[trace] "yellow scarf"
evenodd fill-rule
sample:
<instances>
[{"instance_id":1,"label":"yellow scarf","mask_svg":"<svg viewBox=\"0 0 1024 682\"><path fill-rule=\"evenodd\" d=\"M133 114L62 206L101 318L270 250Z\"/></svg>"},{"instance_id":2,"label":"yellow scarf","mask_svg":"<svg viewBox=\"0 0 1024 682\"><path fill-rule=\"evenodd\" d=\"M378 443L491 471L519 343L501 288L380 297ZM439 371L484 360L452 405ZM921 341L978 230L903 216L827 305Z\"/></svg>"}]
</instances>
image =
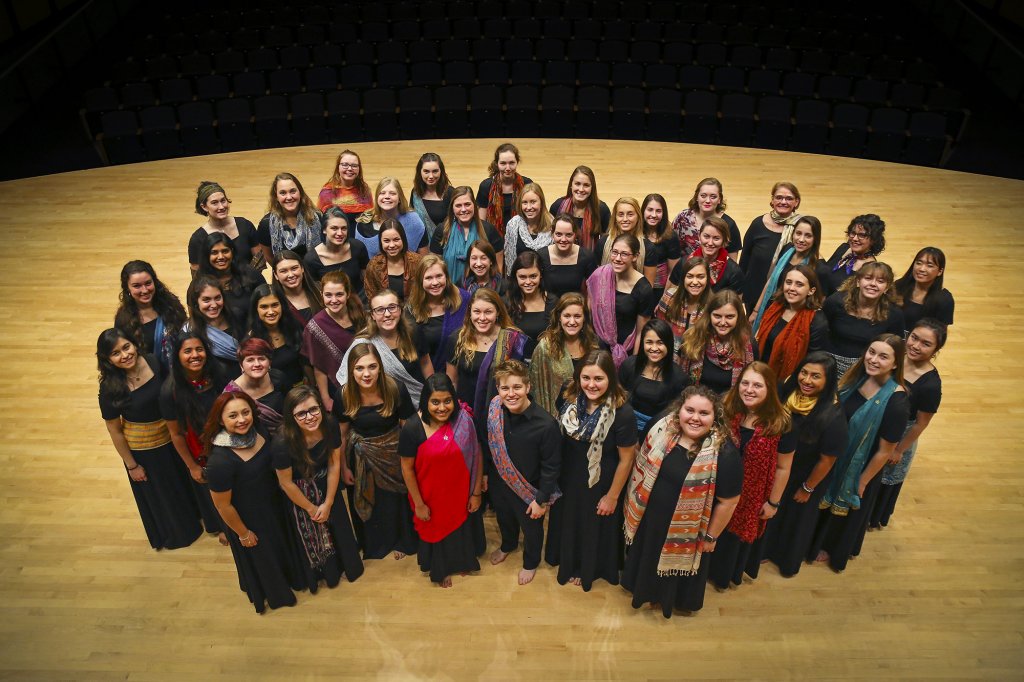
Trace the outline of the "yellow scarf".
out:
<instances>
[{"instance_id":1,"label":"yellow scarf","mask_svg":"<svg viewBox=\"0 0 1024 682\"><path fill-rule=\"evenodd\" d=\"M817 400L817 396L813 397L808 397L802 394L798 389L791 393L784 406L787 411L791 414L795 413L804 416L808 415L812 411L816 404Z\"/></svg>"}]
</instances>

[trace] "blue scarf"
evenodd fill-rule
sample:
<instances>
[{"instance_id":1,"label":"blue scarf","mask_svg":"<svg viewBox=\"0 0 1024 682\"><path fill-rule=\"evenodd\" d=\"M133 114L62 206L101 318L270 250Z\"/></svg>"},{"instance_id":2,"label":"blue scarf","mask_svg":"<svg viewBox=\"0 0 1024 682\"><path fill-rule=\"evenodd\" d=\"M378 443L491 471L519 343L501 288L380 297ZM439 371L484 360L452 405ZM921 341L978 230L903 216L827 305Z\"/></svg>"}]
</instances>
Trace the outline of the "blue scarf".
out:
<instances>
[{"instance_id":1,"label":"blue scarf","mask_svg":"<svg viewBox=\"0 0 1024 682\"><path fill-rule=\"evenodd\" d=\"M172 339L166 333L166 328L165 323L162 317L158 316L155 322L154 329L154 340L153 342L154 348L150 350L157 356L165 376L169 373L173 364L173 347Z\"/></svg>"},{"instance_id":2,"label":"blue scarf","mask_svg":"<svg viewBox=\"0 0 1024 682\"><path fill-rule=\"evenodd\" d=\"M434 233L440 226L434 223L430 216L422 199L418 194L412 192L411 199L411 207L415 213L419 216L422 221L428 236L428 241L432 238Z\"/></svg>"},{"instance_id":3,"label":"blue scarf","mask_svg":"<svg viewBox=\"0 0 1024 682\"><path fill-rule=\"evenodd\" d=\"M226 332L209 325L206 330L207 335L214 356L227 360L232 360L237 361L238 344L236 339Z\"/></svg>"},{"instance_id":4,"label":"blue scarf","mask_svg":"<svg viewBox=\"0 0 1024 682\"><path fill-rule=\"evenodd\" d=\"M859 482L863 470L869 458L874 454L873 447L877 435L888 403L898 386L896 381L890 378L873 397L867 400L854 414L849 421L846 450L834 465L832 482L828 491L823 497L819 505L820 509L828 509L837 516L846 516L850 510L860 509L861 500L858 494ZM861 387L868 377L864 376L855 385L840 392L839 399L844 403Z\"/></svg>"},{"instance_id":5,"label":"blue scarf","mask_svg":"<svg viewBox=\"0 0 1024 682\"><path fill-rule=\"evenodd\" d=\"M790 245L784 249L775 264L769 276L765 286L764 293L759 306L756 311L756 317L752 327L752 335L756 336L758 329L763 317L764 313L770 305L773 297L778 289L779 281L795 250L794 246ZM806 256L801 260L800 264L807 265L810 259Z\"/></svg>"},{"instance_id":6,"label":"blue scarf","mask_svg":"<svg viewBox=\"0 0 1024 682\"><path fill-rule=\"evenodd\" d=\"M443 257L447 267L450 280L454 282L463 282L464 275L468 258L469 246L478 239L477 220L474 219L470 226L468 236L464 236L462 228L457 221L453 221L447 243L444 248Z\"/></svg>"}]
</instances>

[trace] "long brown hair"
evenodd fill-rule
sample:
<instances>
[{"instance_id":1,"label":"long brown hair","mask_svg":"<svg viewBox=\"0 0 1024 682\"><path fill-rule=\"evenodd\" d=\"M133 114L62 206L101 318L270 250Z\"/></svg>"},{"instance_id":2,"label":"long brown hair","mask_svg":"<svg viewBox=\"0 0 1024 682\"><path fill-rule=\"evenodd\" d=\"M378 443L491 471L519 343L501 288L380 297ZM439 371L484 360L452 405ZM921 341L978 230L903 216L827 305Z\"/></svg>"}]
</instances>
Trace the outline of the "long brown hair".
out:
<instances>
[{"instance_id":1,"label":"long brown hair","mask_svg":"<svg viewBox=\"0 0 1024 682\"><path fill-rule=\"evenodd\" d=\"M583 325L578 335L585 355L598 348L597 338L592 326L589 309L583 295L578 292L569 292L562 295L559 299L551 313L547 329L540 334L539 341L546 341L549 354L553 359L561 359L566 350L566 336L560 322L560 316L569 307L575 305L580 306L583 311L584 320Z\"/></svg>"},{"instance_id":2,"label":"long brown hair","mask_svg":"<svg viewBox=\"0 0 1024 682\"><path fill-rule=\"evenodd\" d=\"M892 373L894 378L899 385L905 389L904 378L904 368L906 347L905 342L900 335L885 333L874 338L871 343L882 342L890 346L895 354L895 363ZM866 348L857 361L841 378L838 387L839 391L855 386L864 374L864 357L867 350Z\"/></svg>"},{"instance_id":3,"label":"long brown hair","mask_svg":"<svg viewBox=\"0 0 1024 682\"><path fill-rule=\"evenodd\" d=\"M252 424L249 430L256 429L259 425L259 413L255 400L245 392L228 390L217 396L211 408L202 431L201 439L203 447L203 453L208 454L212 447L212 440L223 428L222 416L228 402L238 399L247 403L252 413Z\"/></svg>"},{"instance_id":4,"label":"long brown hair","mask_svg":"<svg viewBox=\"0 0 1024 682\"><path fill-rule=\"evenodd\" d=\"M353 182L353 186L357 189L361 198L371 202L373 198L370 193L370 189L364 178L361 159L357 153L349 149L344 149L338 155L335 161L332 175L328 183L331 187L338 188L343 186L341 181L339 165L343 156L348 155L355 156L359 164L359 170Z\"/></svg>"},{"instance_id":5,"label":"long brown hair","mask_svg":"<svg viewBox=\"0 0 1024 682\"><path fill-rule=\"evenodd\" d=\"M311 199L296 176L291 173L285 172L276 175L270 189L269 196L268 213L272 213L282 220L286 219L283 208L277 198L276 192L278 182L284 180L292 181L296 186L299 191L300 196L298 212L304 219L308 223L312 223L317 217L318 213L316 207Z\"/></svg>"},{"instance_id":6,"label":"long brown hair","mask_svg":"<svg viewBox=\"0 0 1024 682\"><path fill-rule=\"evenodd\" d=\"M387 418L393 414L398 404L399 390L395 381L385 373L382 360L375 346L370 343L362 343L351 346L348 354L347 367L348 374L346 383L342 388L342 398L345 409L344 414L351 418L355 417L362 405L362 400L359 388L353 369L358 360L367 356L373 356L378 364L378 373L376 388L381 396L383 403L377 409L381 416Z\"/></svg>"},{"instance_id":7,"label":"long brown hair","mask_svg":"<svg viewBox=\"0 0 1024 682\"><path fill-rule=\"evenodd\" d=\"M471 310L474 303L481 300L491 305L496 309L497 315L495 325L500 329L514 328L513 322L504 304L498 294L493 289L482 287L475 291L470 297L463 323L458 333L454 351L452 357L452 363L457 365L460 357L469 365L472 361L474 351L471 346L475 348L476 340L476 329L472 322Z\"/></svg>"},{"instance_id":8,"label":"long brown hair","mask_svg":"<svg viewBox=\"0 0 1024 682\"><path fill-rule=\"evenodd\" d=\"M402 312L400 299L396 293L390 289L384 289L372 297L370 303L371 314L367 316L366 326L357 334L357 338L372 339L380 334L380 330L375 319L372 314L373 300L393 297L395 304L399 305L398 321L396 327L398 342L398 354L401 360L408 362L418 360L419 356L416 350L408 320Z\"/></svg>"},{"instance_id":9,"label":"long brown hair","mask_svg":"<svg viewBox=\"0 0 1024 682\"><path fill-rule=\"evenodd\" d=\"M703 357L707 347L716 334L711 321L713 312L728 305L732 305L737 313L737 322L728 339L734 360L743 361L747 344L751 342L750 326L739 296L736 292L726 289L716 293L712 296L702 317L684 333L680 350L685 359L696 361Z\"/></svg>"},{"instance_id":10,"label":"long brown hair","mask_svg":"<svg viewBox=\"0 0 1024 682\"><path fill-rule=\"evenodd\" d=\"M446 286L442 298L444 309L448 312L458 311L462 304L462 297L458 287L452 281L445 262L441 256L431 253L422 257L416 269L407 303L408 308L417 323L424 324L429 318L429 308L427 304L427 295L423 285L423 279L427 270L435 266L439 266L446 277Z\"/></svg>"},{"instance_id":11,"label":"long brown hair","mask_svg":"<svg viewBox=\"0 0 1024 682\"><path fill-rule=\"evenodd\" d=\"M454 201L464 196L469 196L473 204L473 217L471 222L479 222L478 214L479 210L474 191L471 187L465 186L458 186L453 190L450 201L448 203L449 208L442 229L442 235L440 244L442 248L447 244L452 228L457 222L454 213ZM482 225L478 225L478 234L482 235Z\"/></svg>"},{"instance_id":12,"label":"long brown hair","mask_svg":"<svg viewBox=\"0 0 1024 682\"><path fill-rule=\"evenodd\" d=\"M295 387L289 391L284 400L283 407L283 421L280 433L288 447L288 452L293 466L297 468L303 478L307 478L313 475L314 462L310 454L303 431L296 421L294 413L296 407L310 398L314 399L321 412L321 420L318 431L322 438L326 437L329 422L337 429L336 421L325 410L318 392L304 384Z\"/></svg>"},{"instance_id":13,"label":"long brown hair","mask_svg":"<svg viewBox=\"0 0 1024 682\"><path fill-rule=\"evenodd\" d=\"M811 310L821 309L824 299L820 283L814 268L808 265L800 264L791 268L790 272L796 271L804 276L813 292L808 295L805 304L805 308ZM783 277L771 302L777 302L785 309L788 305L784 294L783 287L785 277Z\"/></svg>"},{"instance_id":14,"label":"long brown hair","mask_svg":"<svg viewBox=\"0 0 1024 682\"><path fill-rule=\"evenodd\" d=\"M766 399L754 409L755 425L762 427L764 436L773 436L780 435L788 431L791 425L791 418L779 399L777 389L777 376L770 366L760 361L753 361L744 368L739 379L729 390L723 400L725 421L729 424L737 416L749 413L740 396L740 385L745 374L749 372L755 372L763 378L766 389Z\"/></svg>"},{"instance_id":15,"label":"long brown hair","mask_svg":"<svg viewBox=\"0 0 1024 682\"><path fill-rule=\"evenodd\" d=\"M355 330L361 329L364 325L366 321L366 317L363 306L358 296L353 293L353 288L350 280L347 274L341 270L336 270L325 273L322 277L320 284L320 299L322 303L322 292L324 287L328 284L341 284L347 293L346 311Z\"/></svg>"},{"instance_id":16,"label":"long brown hair","mask_svg":"<svg viewBox=\"0 0 1024 682\"><path fill-rule=\"evenodd\" d=\"M683 264L681 270L680 281L670 301L667 312L667 316L671 321L676 321L682 318L686 306L690 303L689 294L685 286L685 276L696 267L703 267L707 275L705 288L696 302L698 312L706 309L712 294L712 288L710 280L710 267L706 259L699 257L690 257Z\"/></svg>"},{"instance_id":17,"label":"long brown hair","mask_svg":"<svg viewBox=\"0 0 1024 682\"><path fill-rule=\"evenodd\" d=\"M601 222L600 201L598 194L596 178L594 171L588 166L582 165L576 167L570 175L565 196L570 199L570 209L568 212L572 218L572 182L574 177L578 174L582 174L588 177L591 183L591 193L588 199L585 210L589 213L591 220L591 238L595 240L603 233L603 227ZM575 232L575 221L573 220L574 229Z\"/></svg>"},{"instance_id":18,"label":"long brown hair","mask_svg":"<svg viewBox=\"0 0 1024 682\"><path fill-rule=\"evenodd\" d=\"M625 403L627 395L619 383L617 372L610 352L606 350L595 350L589 352L573 373L573 377L564 390L563 397L567 402L575 401L581 392L580 383L580 376L583 368L590 366L596 366L607 375L609 382L608 389L603 398L611 397L613 404L616 409L620 407Z\"/></svg>"}]
</instances>

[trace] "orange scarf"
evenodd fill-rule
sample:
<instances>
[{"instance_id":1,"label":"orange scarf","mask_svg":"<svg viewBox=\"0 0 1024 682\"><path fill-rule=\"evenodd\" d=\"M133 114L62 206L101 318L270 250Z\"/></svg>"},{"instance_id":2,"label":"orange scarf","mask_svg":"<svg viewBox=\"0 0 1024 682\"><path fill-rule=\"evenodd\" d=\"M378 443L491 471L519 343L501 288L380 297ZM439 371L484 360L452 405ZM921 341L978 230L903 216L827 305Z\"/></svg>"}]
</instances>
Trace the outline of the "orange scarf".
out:
<instances>
[{"instance_id":1,"label":"orange scarf","mask_svg":"<svg viewBox=\"0 0 1024 682\"><path fill-rule=\"evenodd\" d=\"M798 312L785 326L773 343L771 355L767 362L781 382L790 375L807 352L810 338L810 325L816 311L805 308ZM773 302L765 312L756 338L759 350L759 356L763 358L765 346L771 331L781 318L785 309L779 302Z\"/></svg>"}]
</instances>

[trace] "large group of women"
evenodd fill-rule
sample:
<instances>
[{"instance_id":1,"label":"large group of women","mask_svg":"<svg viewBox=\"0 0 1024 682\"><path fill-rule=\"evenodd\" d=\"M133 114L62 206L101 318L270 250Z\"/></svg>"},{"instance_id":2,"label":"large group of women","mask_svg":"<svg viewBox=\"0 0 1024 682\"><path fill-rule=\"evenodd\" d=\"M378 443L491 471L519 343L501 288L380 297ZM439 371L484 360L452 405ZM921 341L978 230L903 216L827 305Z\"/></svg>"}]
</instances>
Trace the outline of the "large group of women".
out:
<instances>
[{"instance_id":1,"label":"large group of women","mask_svg":"<svg viewBox=\"0 0 1024 682\"><path fill-rule=\"evenodd\" d=\"M595 173L585 165L572 169L564 195L550 202L541 186L521 174L519 149L508 143L498 146L479 189L453 185L438 154L421 155L408 196L396 176L383 177L371 191L358 154L343 150L318 196L309 196L296 176L280 172L270 186L268 212L256 225L231 213L227 190L216 182L200 182L194 207L204 220L187 242L192 278L183 305L142 259L124 265L115 322L97 341L100 409L115 449L123 461L149 543L156 549L187 547L206 531L231 548L240 586L258 611L295 604L295 592L359 579L366 560L415 555L421 571L442 588L488 561L497 565L523 544L519 584L532 582L542 560L557 568L557 582L589 588L600 579L631 592L633 606L692 612L702 607L706 585L729 590L770 562L789 578L807 562L825 562L839 572L859 553L867 531L888 525L921 435L941 404L941 379L934 362L953 320L953 298L943 286L945 255L936 247L921 248L901 278L880 257L886 247L885 222L873 213L851 218L844 243L827 259L821 256L822 221L800 212L801 194L791 182L776 182L768 196L770 210L754 218L742 237L717 178L700 179L687 206L672 219L662 194L601 202ZM488 555L483 514L494 512L500 537Z\"/></svg>"}]
</instances>

